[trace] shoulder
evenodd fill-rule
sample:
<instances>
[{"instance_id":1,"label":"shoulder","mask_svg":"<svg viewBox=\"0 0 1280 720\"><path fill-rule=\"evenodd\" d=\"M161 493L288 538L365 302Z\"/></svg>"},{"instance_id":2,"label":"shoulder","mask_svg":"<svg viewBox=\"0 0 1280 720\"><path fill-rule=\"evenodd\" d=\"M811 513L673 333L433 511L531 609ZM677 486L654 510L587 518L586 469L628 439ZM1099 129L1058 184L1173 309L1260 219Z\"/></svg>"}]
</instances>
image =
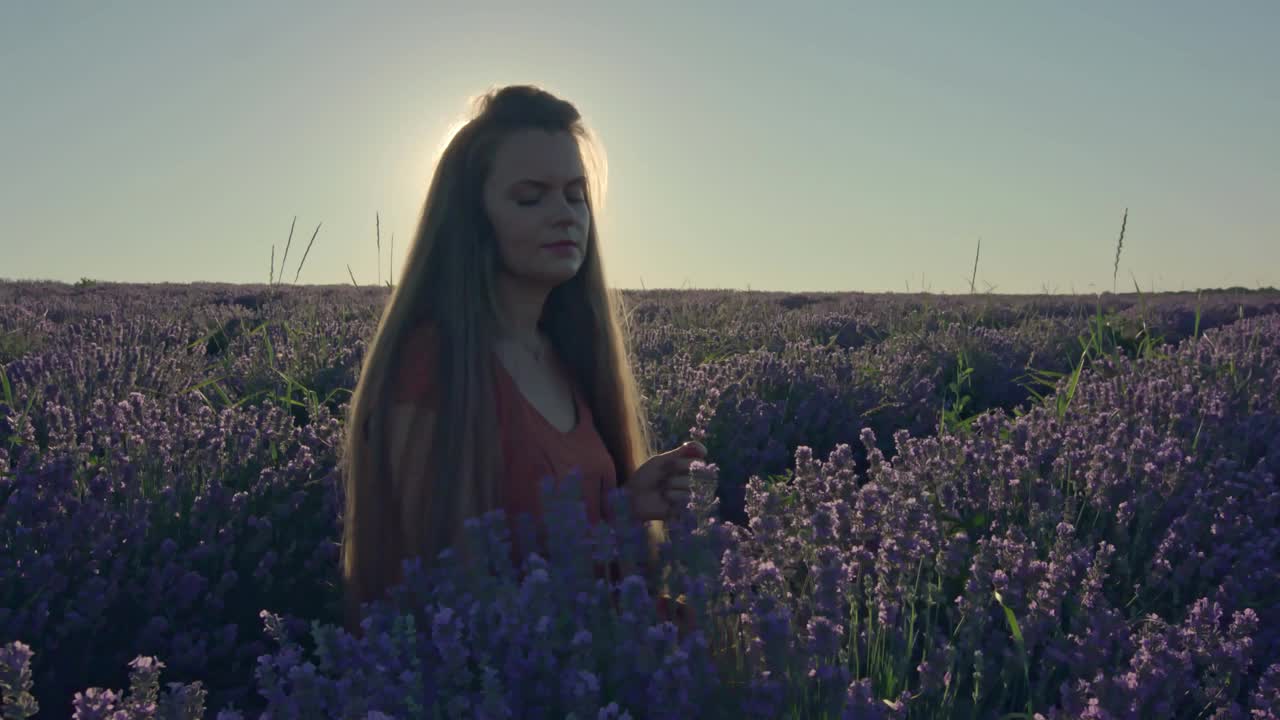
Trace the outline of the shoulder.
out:
<instances>
[{"instance_id":1,"label":"shoulder","mask_svg":"<svg viewBox=\"0 0 1280 720\"><path fill-rule=\"evenodd\" d=\"M438 353L440 334L438 329L432 321L419 321L411 326L407 331L402 344L401 357L432 355Z\"/></svg>"},{"instance_id":2,"label":"shoulder","mask_svg":"<svg viewBox=\"0 0 1280 720\"><path fill-rule=\"evenodd\" d=\"M402 401L417 403L430 403L434 398L437 382L437 373L440 338L437 328L429 322L421 322L411 327L397 350L392 373L395 397Z\"/></svg>"}]
</instances>

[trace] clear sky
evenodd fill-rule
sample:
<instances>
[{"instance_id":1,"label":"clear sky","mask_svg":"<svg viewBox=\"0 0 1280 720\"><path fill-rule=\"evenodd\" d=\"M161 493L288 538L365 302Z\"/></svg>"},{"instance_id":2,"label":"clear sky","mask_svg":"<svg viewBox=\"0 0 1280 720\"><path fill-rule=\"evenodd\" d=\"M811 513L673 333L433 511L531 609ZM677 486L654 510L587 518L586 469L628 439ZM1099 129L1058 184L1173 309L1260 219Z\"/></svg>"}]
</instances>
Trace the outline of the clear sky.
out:
<instances>
[{"instance_id":1,"label":"clear sky","mask_svg":"<svg viewBox=\"0 0 1280 720\"><path fill-rule=\"evenodd\" d=\"M0 4L0 278L95 279L130 282L267 282L273 242L278 263L292 220L298 217L286 277L290 282L315 227L323 223L298 282L335 283L376 282L375 214L381 213L384 281L393 233L400 269L442 138L478 92L506 83L536 83L574 102L603 142L609 162L607 205L598 219L610 283L618 287L967 292L976 242L983 239L977 286L1000 293L1110 290L1120 217L1130 208L1118 289L1171 290L1280 283L1280 1L913 2L804 2L283 2L264 0L208 3L2 0Z\"/></svg>"}]
</instances>

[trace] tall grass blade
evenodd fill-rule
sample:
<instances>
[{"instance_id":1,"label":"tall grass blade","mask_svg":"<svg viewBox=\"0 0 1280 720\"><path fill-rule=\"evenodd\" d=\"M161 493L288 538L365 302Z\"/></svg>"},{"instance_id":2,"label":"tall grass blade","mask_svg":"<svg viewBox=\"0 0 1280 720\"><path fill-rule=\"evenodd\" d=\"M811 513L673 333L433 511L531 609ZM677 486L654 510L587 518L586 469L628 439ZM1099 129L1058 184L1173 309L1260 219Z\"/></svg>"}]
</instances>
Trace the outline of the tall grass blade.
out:
<instances>
[{"instance_id":1,"label":"tall grass blade","mask_svg":"<svg viewBox=\"0 0 1280 720\"><path fill-rule=\"evenodd\" d=\"M1118 266L1121 254L1127 221L1127 215L1128 209L1126 207L1122 221L1122 227L1120 233L1116 250L1115 262L1113 272L1113 294L1116 289L1116 277L1118 273Z\"/></svg>"}]
</instances>

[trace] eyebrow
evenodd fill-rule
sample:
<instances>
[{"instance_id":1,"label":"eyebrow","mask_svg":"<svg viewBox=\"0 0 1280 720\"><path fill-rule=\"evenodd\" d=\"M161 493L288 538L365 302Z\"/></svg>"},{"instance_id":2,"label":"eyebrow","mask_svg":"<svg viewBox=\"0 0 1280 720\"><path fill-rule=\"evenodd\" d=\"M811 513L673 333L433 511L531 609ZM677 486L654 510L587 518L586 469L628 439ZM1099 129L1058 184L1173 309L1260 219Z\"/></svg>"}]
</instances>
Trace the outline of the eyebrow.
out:
<instances>
[{"instance_id":1,"label":"eyebrow","mask_svg":"<svg viewBox=\"0 0 1280 720\"><path fill-rule=\"evenodd\" d=\"M549 188L551 185L545 181L533 178L524 178L513 183L513 186L524 184L530 184L543 189ZM586 180L585 176L578 176L571 179L567 184L573 184L578 183L585 184Z\"/></svg>"}]
</instances>

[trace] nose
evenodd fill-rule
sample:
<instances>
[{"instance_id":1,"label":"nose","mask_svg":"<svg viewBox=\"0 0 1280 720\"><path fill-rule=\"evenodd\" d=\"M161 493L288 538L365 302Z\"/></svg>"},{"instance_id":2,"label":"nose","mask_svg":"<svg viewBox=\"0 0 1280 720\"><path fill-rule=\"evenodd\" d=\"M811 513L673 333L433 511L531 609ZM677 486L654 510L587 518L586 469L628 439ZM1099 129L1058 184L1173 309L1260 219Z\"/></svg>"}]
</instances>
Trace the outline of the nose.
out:
<instances>
[{"instance_id":1,"label":"nose","mask_svg":"<svg viewBox=\"0 0 1280 720\"><path fill-rule=\"evenodd\" d=\"M556 206L554 214L553 227L558 230L563 230L578 226L579 224L573 205L566 200L563 200Z\"/></svg>"}]
</instances>

